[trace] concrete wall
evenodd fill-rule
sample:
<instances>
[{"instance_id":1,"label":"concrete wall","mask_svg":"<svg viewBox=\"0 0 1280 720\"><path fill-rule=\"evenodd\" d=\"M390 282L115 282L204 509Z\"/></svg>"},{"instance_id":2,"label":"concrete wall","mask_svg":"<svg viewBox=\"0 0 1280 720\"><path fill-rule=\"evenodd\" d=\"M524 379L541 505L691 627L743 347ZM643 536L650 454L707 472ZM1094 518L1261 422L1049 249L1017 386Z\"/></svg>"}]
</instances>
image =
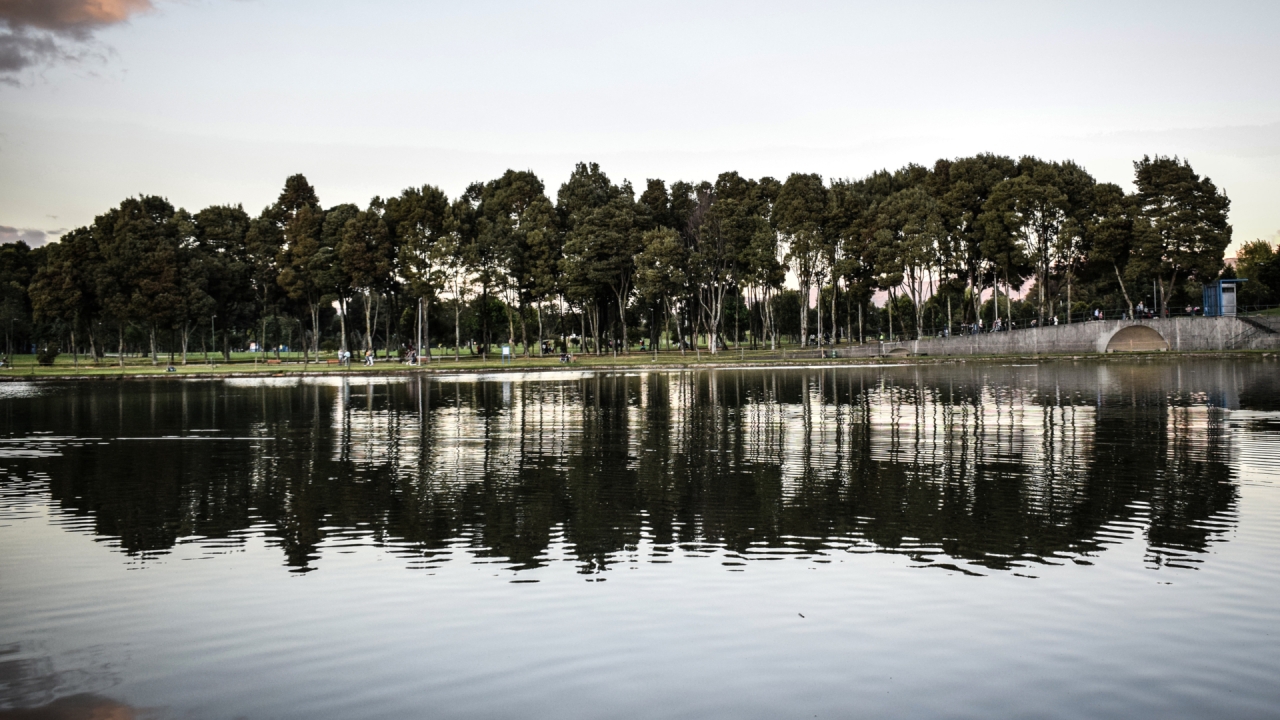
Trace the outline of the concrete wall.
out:
<instances>
[{"instance_id":1,"label":"concrete wall","mask_svg":"<svg viewBox=\"0 0 1280 720\"><path fill-rule=\"evenodd\" d=\"M1280 348L1280 335L1235 317L1200 317L1196 316L1146 320L1109 320L1013 330L1005 332L889 343L879 343L838 349L840 356L909 355L956 355L1100 353L1109 351L1108 344L1114 335L1123 328L1133 326L1147 327L1156 332L1168 343L1169 349L1177 351L1202 351Z\"/></svg>"}]
</instances>

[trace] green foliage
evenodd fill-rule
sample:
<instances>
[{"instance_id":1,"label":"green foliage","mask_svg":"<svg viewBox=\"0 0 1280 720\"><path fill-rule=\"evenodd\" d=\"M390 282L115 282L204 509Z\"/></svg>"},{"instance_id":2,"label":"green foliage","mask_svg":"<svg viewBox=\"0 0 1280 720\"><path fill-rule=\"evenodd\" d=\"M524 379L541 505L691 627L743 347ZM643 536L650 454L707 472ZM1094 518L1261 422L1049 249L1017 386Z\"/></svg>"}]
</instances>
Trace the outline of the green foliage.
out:
<instances>
[{"instance_id":1,"label":"green foliage","mask_svg":"<svg viewBox=\"0 0 1280 720\"><path fill-rule=\"evenodd\" d=\"M586 334L588 348L626 347L638 331L655 338L674 325L676 337L755 344L830 332L853 333L859 315L869 333L887 329L889 308L870 305L890 291L895 337L936 332L947 325L1002 318L1021 320L1064 315L1067 307L1130 311L1157 286L1166 303L1197 296L1199 284L1218 277L1231 235L1227 197L1183 160L1158 157L1135 162L1136 194L1098 182L1074 163L980 155L828 182L816 174L792 174L783 182L725 171L709 182L647 180L638 198L628 182L615 183L594 163L579 163L551 202L540 177L511 169L495 179L471 184L457 199L430 185L411 186L392 198L325 208L303 175L289 176L275 202L253 217L238 206L213 206L191 214L153 196L130 198L45 248L33 250L21 243L0 247L0 314L8 349L41 341L63 347L158 352L166 344L230 353L251 339L321 350L357 337L392 354L425 335L438 345L485 347L498 338L533 347L546 335ZM1242 304L1280 302L1280 259L1265 242L1241 247ZM1030 296L1010 301L1031 277Z\"/></svg>"},{"instance_id":2,"label":"green foliage","mask_svg":"<svg viewBox=\"0 0 1280 720\"><path fill-rule=\"evenodd\" d=\"M39 365L44 366L52 366L60 352L58 345L54 344L45 344L36 355L36 360Z\"/></svg>"}]
</instances>

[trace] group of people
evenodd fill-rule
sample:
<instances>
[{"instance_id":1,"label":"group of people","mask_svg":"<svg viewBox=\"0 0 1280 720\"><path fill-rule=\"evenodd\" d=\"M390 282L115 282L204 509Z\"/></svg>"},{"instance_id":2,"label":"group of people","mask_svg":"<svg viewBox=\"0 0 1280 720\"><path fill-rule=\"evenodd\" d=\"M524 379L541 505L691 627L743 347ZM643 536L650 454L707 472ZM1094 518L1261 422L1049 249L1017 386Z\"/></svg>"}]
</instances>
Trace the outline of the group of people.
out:
<instances>
[{"instance_id":1,"label":"group of people","mask_svg":"<svg viewBox=\"0 0 1280 720\"><path fill-rule=\"evenodd\" d=\"M339 353L339 363L345 366L350 366L352 359L352 352L348 350L341 350ZM371 350L366 350L364 356L363 365L373 367L375 360L375 353Z\"/></svg>"}]
</instances>

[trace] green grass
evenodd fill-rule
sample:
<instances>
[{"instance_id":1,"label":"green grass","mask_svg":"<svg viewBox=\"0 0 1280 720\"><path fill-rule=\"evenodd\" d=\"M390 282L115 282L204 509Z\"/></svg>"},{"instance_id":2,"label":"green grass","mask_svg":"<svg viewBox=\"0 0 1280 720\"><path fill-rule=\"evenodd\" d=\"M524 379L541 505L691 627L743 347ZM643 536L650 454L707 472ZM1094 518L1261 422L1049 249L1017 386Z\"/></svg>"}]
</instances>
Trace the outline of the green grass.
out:
<instances>
[{"instance_id":1,"label":"green grass","mask_svg":"<svg viewBox=\"0 0 1280 720\"><path fill-rule=\"evenodd\" d=\"M280 374L368 373L373 374L408 371L415 369L393 359L389 362L380 356L374 367L364 367L359 357L353 357L351 367L328 363L337 353L322 354L320 362L303 363L301 353L282 354L280 364L264 362L277 359L275 354L233 353L231 363L212 355L207 363L202 355L189 355L187 365L182 365L180 358L175 357L174 372L167 372L169 357L163 354L154 366L149 358L127 357L123 369L115 358L109 357L96 364L81 356L78 363L68 354L59 355L52 366L40 366L33 355L14 355L12 366L0 369L0 377L45 377L147 375L174 376L218 375L247 373ZM463 352L456 361L453 352L433 355L429 363L424 362L421 368L437 371L497 369L540 369L567 367L610 367L683 366L790 362L794 361L813 362L817 360L814 349L801 350L797 347L787 347L779 351L729 349L714 355L705 350L693 351L663 350L656 354L634 350L629 354L611 355L575 354L573 362L566 366L559 361L559 354L526 358L519 355L504 363L499 355L486 358Z\"/></svg>"}]
</instances>

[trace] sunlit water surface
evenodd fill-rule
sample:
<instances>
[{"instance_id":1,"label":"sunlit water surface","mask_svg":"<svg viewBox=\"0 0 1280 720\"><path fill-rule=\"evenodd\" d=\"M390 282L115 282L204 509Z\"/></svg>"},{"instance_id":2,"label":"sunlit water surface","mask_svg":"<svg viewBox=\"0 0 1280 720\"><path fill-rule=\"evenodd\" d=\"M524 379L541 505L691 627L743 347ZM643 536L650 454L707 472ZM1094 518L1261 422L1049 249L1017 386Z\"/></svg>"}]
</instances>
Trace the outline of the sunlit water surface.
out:
<instances>
[{"instance_id":1,"label":"sunlit water surface","mask_svg":"<svg viewBox=\"0 0 1280 720\"><path fill-rule=\"evenodd\" d=\"M1280 717L1280 363L1182 360L776 369L729 371L326 379L0 384L0 708L34 707L84 692L158 718L1145 718Z\"/></svg>"}]
</instances>

